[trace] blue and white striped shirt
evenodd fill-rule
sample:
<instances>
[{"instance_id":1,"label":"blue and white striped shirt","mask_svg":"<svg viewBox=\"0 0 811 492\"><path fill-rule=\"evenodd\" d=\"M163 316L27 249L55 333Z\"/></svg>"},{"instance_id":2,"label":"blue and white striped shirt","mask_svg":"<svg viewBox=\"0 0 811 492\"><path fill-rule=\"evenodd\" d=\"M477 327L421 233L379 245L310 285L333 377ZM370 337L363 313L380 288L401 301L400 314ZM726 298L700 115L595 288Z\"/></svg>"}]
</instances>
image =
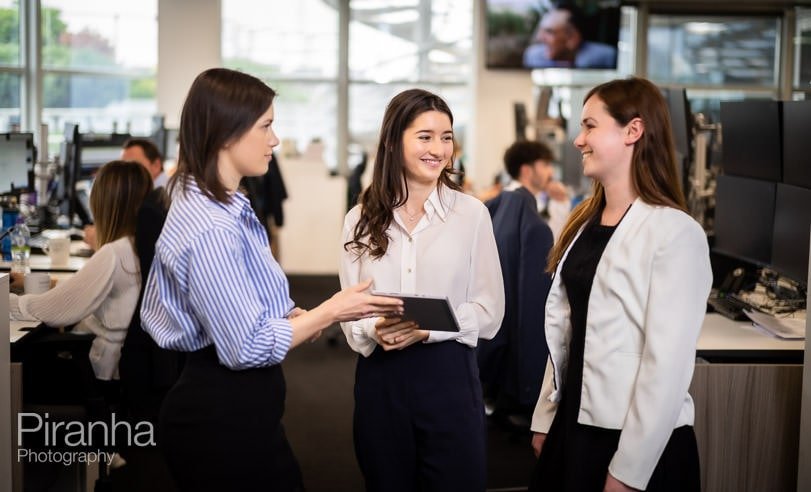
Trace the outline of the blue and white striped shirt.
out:
<instances>
[{"instance_id":1,"label":"blue and white striped shirt","mask_svg":"<svg viewBox=\"0 0 811 492\"><path fill-rule=\"evenodd\" d=\"M205 196L193 180L188 180L185 193L179 189L174 195L167 219L157 244L154 259L146 286L141 312L143 327L161 347L181 351L195 351L214 343L221 364L233 369L242 369L279 364L284 358L292 342L292 328L285 315L295 306L289 295L289 285L281 268L270 253L265 229L259 222L246 197L237 191L229 204L220 203Z\"/></svg>"}]
</instances>

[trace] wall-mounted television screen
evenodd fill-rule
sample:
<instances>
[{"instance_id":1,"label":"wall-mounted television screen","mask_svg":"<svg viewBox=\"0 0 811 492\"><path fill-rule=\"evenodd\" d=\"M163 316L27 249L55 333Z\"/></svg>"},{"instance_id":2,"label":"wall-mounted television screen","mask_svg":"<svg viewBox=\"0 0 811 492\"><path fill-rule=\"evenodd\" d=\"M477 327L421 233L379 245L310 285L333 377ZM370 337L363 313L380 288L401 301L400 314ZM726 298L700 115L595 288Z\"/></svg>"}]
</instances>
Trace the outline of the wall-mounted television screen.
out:
<instances>
[{"instance_id":1,"label":"wall-mounted television screen","mask_svg":"<svg viewBox=\"0 0 811 492\"><path fill-rule=\"evenodd\" d=\"M524 69L551 68L600 69L616 69L620 24L620 0L486 0L486 68Z\"/></svg>"}]
</instances>

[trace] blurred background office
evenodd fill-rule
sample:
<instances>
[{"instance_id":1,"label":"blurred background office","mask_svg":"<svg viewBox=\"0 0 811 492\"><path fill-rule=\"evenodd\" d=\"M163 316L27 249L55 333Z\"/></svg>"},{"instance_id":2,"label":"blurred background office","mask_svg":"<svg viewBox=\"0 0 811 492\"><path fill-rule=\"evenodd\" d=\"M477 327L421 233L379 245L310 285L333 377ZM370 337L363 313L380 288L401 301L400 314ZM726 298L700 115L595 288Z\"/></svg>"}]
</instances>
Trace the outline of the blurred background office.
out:
<instances>
[{"instance_id":1,"label":"blurred background office","mask_svg":"<svg viewBox=\"0 0 811 492\"><path fill-rule=\"evenodd\" d=\"M164 156L164 170L170 175L175 164L180 110L192 79L205 68L224 65L260 77L276 90L276 127L282 143L276 150L287 199L282 202L284 222L275 239L283 252L279 261L291 280L293 298L303 305L336 288L342 219L348 203L367 182L384 106L396 92L415 86L440 94L455 112L455 136L464 151L465 179L473 193L485 192L502 169L502 152L517 139L540 140L554 151L555 178L570 188L575 203L590 188L581 173L580 154L571 143L578 132L582 99L588 89L604 81L633 74L647 77L662 88L671 111L683 184L692 215L704 226L713 247L719 310L732 317L741 315L741 304L787 314L799 307L808 283L809 140L804 136L811 123L811 0L681 0L575 1L587 15L585 38L617 46L616 69L526 69L520 57L541 17L555 2L542 0L144 0L0 0L0 192L31 220L32 232L58 227L79 229L91 220L86 202L94 170L120 155L122 142L131 137L151 138ZM299 418L303 427L289 426L294 448L305 446L316 431L304 428L304 422L340 443L350 466L331 466L324 456L300 457L309 489L321 490L318 480L358 480L351 456L351 378L353 359L337 337L327 337L289 362L291 418ZM508 432L493 436L492 488L524 486L532 460L525 434ZM346 397L335 412L346 428L318 427L316 411L326 398ZM337 385L316 391L306 382L320 374L329 374ZM325 470L315 477L312 466Z\"/></svg>"}]
</instances>

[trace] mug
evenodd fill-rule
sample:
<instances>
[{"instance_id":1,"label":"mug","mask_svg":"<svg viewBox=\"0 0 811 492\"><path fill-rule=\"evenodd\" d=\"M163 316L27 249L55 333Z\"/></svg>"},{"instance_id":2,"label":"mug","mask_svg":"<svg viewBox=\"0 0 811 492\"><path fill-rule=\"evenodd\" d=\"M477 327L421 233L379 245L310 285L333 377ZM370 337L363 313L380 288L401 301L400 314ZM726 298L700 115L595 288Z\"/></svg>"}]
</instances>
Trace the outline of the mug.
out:
<instances>
[{"instance_id":1,"label":"mug","mask_svg":"<svg viewBox=\"0 0 811 492\"><path fill-rule=\"evenodd\" d=\"M51 266L67 266L70 255L70 239L68 236L50 237L42 249L49 257L51 261Z\"/></svg>"},{"instance_id":2,"label":"mug","mask_svg":"<svg viewBox=\"0 0 811 492\"><path fill-rule=\"evenodd\" d=\"M26 274L24 278L24 290L25 294L40 294L48 291L51 284L51 279L49 273L39 272L32 272Z\"/></svg>"}]
</instances>

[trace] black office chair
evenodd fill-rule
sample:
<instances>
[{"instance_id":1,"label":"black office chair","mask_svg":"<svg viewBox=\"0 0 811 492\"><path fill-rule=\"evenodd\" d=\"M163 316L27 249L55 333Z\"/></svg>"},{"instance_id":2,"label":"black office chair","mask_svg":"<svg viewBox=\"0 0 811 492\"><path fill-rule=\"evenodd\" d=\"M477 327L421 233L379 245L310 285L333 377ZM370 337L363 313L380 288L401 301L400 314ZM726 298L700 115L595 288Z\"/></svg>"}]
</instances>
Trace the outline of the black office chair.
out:
<instances>
[{"instance_id":1,"label":"black office chair","mask_svg":"<svg viewBox=\"0 0 811 492\"><path fill-rule=\"evenodd\" d=\"M23 412L37 415L53 429L58 423L81 422L88 430L87 423L98 421L109 423L118 403L116 386L97 380L89 359L89 353L94 334L75 334L69 331L60 331L42 324L13 346L12 360L23 363ZM42 464L24 462L25 491L48 490L64 487L67 480L71 482L70 488L83 491L86 469L83 464L75 464L69 467L59 464ZM104 436L95 433L87 439L91 441L87 447L61 445L50 441L46 446L45 434L49 427L44 425L44 431L23 435L22 447L35 450L78 451L101 451L114 452L113 446L105 445ZM106 480L106 466L100 466L100 483ZM102 432L102 426L96 426L94 432ZM95 492L102 492L107 489L97 487ZM64 476L69 469L70 477Z\"/></svg>"},{"instance_id":2,"label":"black office chair","mask_svg":"<svg viewBox=\"0 0 811 492\"><path fill-rule=\"evenodd\" d=\"M138 302L130 323L122 349L119 367L122 402L121 408L123 416L133 425L146 421L152 423L155 429L163 399L179 377L183 366L184 354L160 348L141 326L140 310L149 271L154 257L155 246L165 221L168 208L168 199L163 189L153 190L139 210L135 235L135 244L140 263L142 283ZM121 451L128 465L111 474L117 490L119 484L126 490L149 490L153 492L174 492L175 488L164 459L159 449L132 447Z\"/></svg>"}]
</instances>

